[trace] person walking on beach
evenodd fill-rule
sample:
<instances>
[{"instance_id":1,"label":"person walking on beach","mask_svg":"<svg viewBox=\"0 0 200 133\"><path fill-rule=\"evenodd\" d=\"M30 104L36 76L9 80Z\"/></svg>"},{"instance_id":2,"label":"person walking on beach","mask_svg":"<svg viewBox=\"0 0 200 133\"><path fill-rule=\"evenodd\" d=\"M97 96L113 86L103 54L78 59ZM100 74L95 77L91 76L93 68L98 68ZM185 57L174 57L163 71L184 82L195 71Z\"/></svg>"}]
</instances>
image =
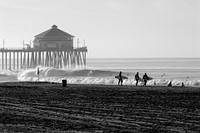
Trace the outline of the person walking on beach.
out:
<instances>
[{"instance_id":1,"label":"person walking on beach","mask_svg":"<svg viewBox=\"0 0 200 133\"><path fill-rule=\"evenodd\" d=\"M142 86L146 86L146 85L148 78L147 74L145 73L143 76L144 85Z\"/></svg>"},{"instance_id":2,"label":"person walking on beach","mask_svg":"<svg viewBox=\"0 0 200 133\"><path fill-rule=\"evenodd\" d=\"M122 76L122 72L120 70L119 77L118 85L120 85L121 82L121 87L123 82Z\"/></svg>"},{"instance_id":3,"label":"person walking on beach","mask_svg":"<svg viewBox=\"0 0 200 133\"><path fill-rule=\"evenodd\" d=\"M139 72L137 72L136 76L135 74L136 86L138 85L139 77Z\"/></svg>"}]
</instances>

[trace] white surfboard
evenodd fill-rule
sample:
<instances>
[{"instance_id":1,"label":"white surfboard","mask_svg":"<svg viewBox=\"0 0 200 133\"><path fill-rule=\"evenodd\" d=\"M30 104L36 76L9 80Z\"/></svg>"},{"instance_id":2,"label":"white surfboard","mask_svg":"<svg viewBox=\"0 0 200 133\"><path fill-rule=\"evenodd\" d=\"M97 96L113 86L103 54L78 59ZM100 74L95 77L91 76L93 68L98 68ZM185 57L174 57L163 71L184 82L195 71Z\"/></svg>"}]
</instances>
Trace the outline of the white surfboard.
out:
<instances>
[{"instance_id":1,"label":"white surfboard","mask_svg":"<svg viewBox=\"0 0 200 133\"><path fill-rule=\"evenodd\" d=\"M141 82L145 81L140 77L139 76L139 81ZM148 76L148 79L146 80L152 80L153 78Z\"/></svg>"},{"instance_id":2,"label":"white surfboard","mask_svg":"<svg viewBox=\"0 0 200 133\"><path fill-rule=\"evenodd\" d=\"M148 79L146 80L152 80L153 78L148 76Z\"/></svg>"},{"instance_id":3,"label":"white surfboard","mask_svg":"<svg viewBox=\"0 0 200 133\"><path fill-rule=\"evenodd\" d=\"M129 78L125 76L121 76L123 80L124 79L128 79ZM119 76L115 76L115 78L120 79L120 77Z\"/></svg>"}]
</instances>

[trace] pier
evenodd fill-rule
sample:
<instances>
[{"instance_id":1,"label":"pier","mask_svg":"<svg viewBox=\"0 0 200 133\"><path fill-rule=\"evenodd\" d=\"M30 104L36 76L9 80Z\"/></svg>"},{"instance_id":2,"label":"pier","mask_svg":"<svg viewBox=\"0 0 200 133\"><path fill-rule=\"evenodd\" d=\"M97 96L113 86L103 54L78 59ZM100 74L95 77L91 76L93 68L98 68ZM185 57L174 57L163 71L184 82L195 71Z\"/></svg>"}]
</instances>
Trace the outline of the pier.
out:
<instances>
[{"instance_id":1,"label":"pier","mask_svg":"<svg viewBox=\"0 0 200 133\"><path fill-rule=\"evenodd\" d=\"M74 48L73 44L73 40L74 36L71 35L58 29L57 26L53 25L51 29L44 32L36 36L35 35L35 40L33 42L33 48L31 48L28 44L27 46L29 47L25 48L19 48L15 49L9 48L4 48L0 49L1 65L1 69L17 70L22 69L34 68L40 65L43 66L47 67L64 68L71 68L78 67L85 68L86 66L86 59L87 47L82 47Z\"/></svg>"}]
</instances>

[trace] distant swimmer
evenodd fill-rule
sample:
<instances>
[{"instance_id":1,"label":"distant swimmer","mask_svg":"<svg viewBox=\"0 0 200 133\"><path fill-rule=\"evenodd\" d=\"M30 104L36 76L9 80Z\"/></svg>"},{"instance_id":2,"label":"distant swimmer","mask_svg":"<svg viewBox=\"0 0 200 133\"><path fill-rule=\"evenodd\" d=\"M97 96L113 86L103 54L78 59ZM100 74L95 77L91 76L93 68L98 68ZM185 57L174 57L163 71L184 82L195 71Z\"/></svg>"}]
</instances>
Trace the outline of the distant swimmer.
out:
<instances>
[{"instance_id":1,"label":"distant swimmer","mask_svg":"<svg viewBox=\"0 0 200 133\"><path fill-rule=\"evenodd\" d=\"M122 76L122 72L120 70L119 77L118 85L120 85L120 82L122 87L123 82Z\"/></svg>"},{"instance_id":2,"label":"distant swimmer","mask_svg":"<svg viewBox=\"0 0 200 133\"><path fill-rule=\"evenodd\" d=\"M90 73L86 74L89 76L93 74L93 71L92 70L88 72Z\"/></svg>"},{"instance_id":3,"label":"distant swimmer","mask_svg":"<svg viewBox=\"0 0 200 133\"><path fill-rule=\"evenodd\" d=\"M168 85L168 87L172 87L172 82L170 81Z\"/></svg>"},{"instance_id":4,"label":"distant swimmer","mask_svg":"<svg viewBox=\"0 0 200 133\"><path fill-rule=\"evenodd\" d=\"M138 85L139 78L140 80L139 73L138 71L136 75L135 74L136 86Z\"/></svg>"},{"instance_id":5,"label":"distant swimmer","mask_svg":"<svg viewBox=\"0 0 200 133\"><path fill-rule=\"evenodd\" d=\"M148 78L147 74L146 73L143 75L144 85L142 86L146 86L146 85Z\"/></svg>"},{"instance_id":6,"label":"distant swimmer","mask_svg":"<svg viewBox=\"0 0 200 133\"><path fill-rule=\"evenodd\" d=\"M164 73L160 76L163 77L165 76L165 73Z\"/></svg>"}]
</instances>

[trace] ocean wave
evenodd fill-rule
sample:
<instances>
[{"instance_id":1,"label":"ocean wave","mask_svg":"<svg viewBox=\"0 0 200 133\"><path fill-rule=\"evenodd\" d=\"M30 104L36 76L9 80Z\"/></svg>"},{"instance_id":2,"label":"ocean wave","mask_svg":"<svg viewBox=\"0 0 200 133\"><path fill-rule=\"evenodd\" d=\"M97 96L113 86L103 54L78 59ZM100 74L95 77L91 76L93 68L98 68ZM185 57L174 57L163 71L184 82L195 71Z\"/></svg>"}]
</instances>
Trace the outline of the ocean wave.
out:
<instances>
[{"instance_id":1,"label":"ocean wave","mask_svg":"<svg viewBox=\"0 0 200 133\"><path fill-rule=\"evenodd\" d=\"M118 81L119 80L113 77L40 77L40 81L44 81L55 82L61 83L63 79L67 80L68 83L73 84L98 84L113 85L117 85ZM181 86L182 83L186 84L184 85L187 86L193 86L200 87L200 80L191 80L173 79L174 80L168 79L164 79L166 80L160 79L155 79L147 82L147 85L155 86L167 86L167 84L171 81L173 86ZM136 80L135 82L134 78L130 78L123 81L124 86L125 85L134 85L136 84ZM19 80L23 81L36 81L39 79L36 77L24 77ZM139 85L143 85L143 82L139 82Z\"/></svg>"},{"instance_id":2,"label":"ocean wave","mask_svg":"<svg viewBox=\"0 0 200 133\"><path fill-rule=\"evenodd\" d=\"M81 70L77 69L71 70L59 69L48 67L40 67L39 70L39 75L40 81L58 82L61 83L63 79L66 79L68 83L73 84L105 84L114 85L118 83L118 79L114 78L114 76L118 75L118 72L114 71L107 71L99 70L85 69ZM179 86L183 83L187 86L195 86L199 87L200 85L200 80L196 79L184 79L186 78L180 79L179 78L173 79L165 78L161 77L163 78L156 78L147 82L147 85L152 85L167 86L167 84L171 81L173 86ZM18 77L17 77L19 81L37 81L38 79L37 75L36 73L37 69L30 69L19 72ZM125 75L129 77L129 79L125 80L124 80L123 84L126 85L135 85L136 81L134 79L134 74L128 73L122 73ZM143 82L140 82L139 85L143 85Z\"/></svg>"},{"instance_id":3,"label":"ocean wave","mask_svg":"<svg viewBox=\"0 0 200 133\"><path fill-rule=\"evenodd\" d=\"M84 76L101 77L107 77L115 75L119 74L117 73L119 72L107 71L100 70L84 69L75 69L69 70L63 69L59 69L51 67L39 67L39 73L41 77L55 77L66 76L73 77L71 76L75 77L78 76L82 76L86 77ZM37 68L35 69L31 69L25 70L20 73L19 74L19 78L24 77L33 77L37 75L36 72L37 72Z\"/></svg>"},{"instance_id":4,"label":"ocean wave","mask_svg":"<svg viewBox=\"0 0 200 133\"><path fill-rule=\"evenodd\" d=\"M0 73L0 77L9 76L16 76L17 75L19 71L5 70L1 70Z\"/></svg>"}]
</instances>

